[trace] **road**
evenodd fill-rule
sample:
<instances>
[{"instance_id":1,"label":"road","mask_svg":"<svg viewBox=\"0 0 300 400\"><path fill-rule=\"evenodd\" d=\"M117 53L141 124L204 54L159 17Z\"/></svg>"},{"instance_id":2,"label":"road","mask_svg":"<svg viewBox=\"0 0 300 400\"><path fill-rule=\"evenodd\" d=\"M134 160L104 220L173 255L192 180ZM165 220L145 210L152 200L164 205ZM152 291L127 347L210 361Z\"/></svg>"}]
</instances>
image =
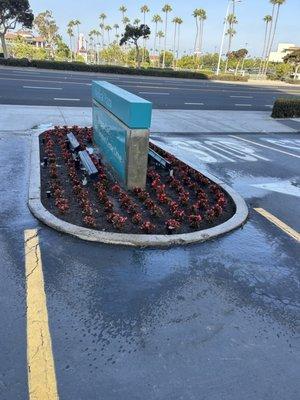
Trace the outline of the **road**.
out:
<instances>
[{"instance_id":1,"label":"road","mask_svg":"<svg viewBox=\"0 0 300 400\"><path fill-rule=\"evenodd\" d=\"M1 167L0 202L0 338L0 400L35 400L34 393L44 372L48 380L44 398L54 399L56 389L61 400L145 400L192 400L196 399L223 400L298 400L300 396L300 260L300 182L299 178L300 140L298 133L253 133L153 132L150 139L203 172L207 171L229 184L244 197L249 208L249 219L242 228L211 241L190 246L163 249L134 249L85 242L57 232L41 224L30 214L27 205L30 151L30 134L22 129L15 131L6 126L0 128L0 163ZM29 357L32 337L44 345L48 335L39 334L34 316L34 310L48 328L52 343L44 354L39 350ZM31 93L22 75L17 81L2 82L12 88L18 83L19 93L28 94L19 102L38 101ZM219 88L213 96L216 106L227 84L197 83L202 88ZM33 251L29 244L28 230L37 230L39 245L35 242L32 270L29 258ZM30 281L36 269L42 272L44 282ZM49 96L49 91L40 89L36 94ZM131 77L130 81L137 83L141 77ZM242 86L236 89L244 92L250 88ZM28 375L32 386L28 396ZM46 298L39 292L44 286ZM75 87L74 83L67 83L63 86Z\"/></svg>"},{"instance_id":2,"label":"road","mask_svg":"<svg viewBox=\"0 0 300 400\"><path fill-rule=\"evenodd\" d=\"M90 74L62 72L55 71L51 72L40 70L31 70L8 68L0 68L0 104L45 105L76 106L91 106L91 82L96 79L108 81L151 101L154 108L161 109L245 110L270 111L276 98L282 96L300 96L300 89L292 86L261 86L221 83L206 81L134 76L124 76L108 74Z\"/></svg>"}]
</instances>

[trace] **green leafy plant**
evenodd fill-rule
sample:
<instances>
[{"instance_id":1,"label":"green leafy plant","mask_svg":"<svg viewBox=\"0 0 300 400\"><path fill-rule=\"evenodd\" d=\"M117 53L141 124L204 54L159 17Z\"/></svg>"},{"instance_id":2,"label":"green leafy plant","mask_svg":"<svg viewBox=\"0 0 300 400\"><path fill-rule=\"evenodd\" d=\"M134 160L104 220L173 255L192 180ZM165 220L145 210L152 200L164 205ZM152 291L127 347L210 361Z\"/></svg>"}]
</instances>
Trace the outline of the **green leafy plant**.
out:
<instances>
[{"instance_id":1,"label":"green leafy plant","mask_svg":"<svg viewBox=\"0 0 300 400\"><path fill-rule=\"evenodd\" d=\"M296 118L300 117L300 99L292 98L278 98L275 102L273 107L272 116L274 118Z\"/></svg>"}]
</instances>

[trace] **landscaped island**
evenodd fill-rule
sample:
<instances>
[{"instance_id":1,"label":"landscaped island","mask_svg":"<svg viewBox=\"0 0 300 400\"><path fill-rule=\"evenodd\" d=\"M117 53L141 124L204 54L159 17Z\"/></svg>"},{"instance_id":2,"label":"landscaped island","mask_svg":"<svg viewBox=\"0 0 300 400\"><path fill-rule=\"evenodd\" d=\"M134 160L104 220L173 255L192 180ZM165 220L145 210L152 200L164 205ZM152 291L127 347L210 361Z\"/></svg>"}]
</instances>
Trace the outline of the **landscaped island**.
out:
<instances>
[{"instance_id":1,"label":"landscaped island","mask_svg":"<svg viewBox=\"0 0 300 400\"><path fill-rule=\"evenodd\" d=\"M82 166L76 153L72 149L67 139L67 134L73 132L80 145L80 150L87 150L92 153L93 145L92 141L93 135L93 128L80 128L75 126L71 128L59 127L47 131L40 136L41 186L41 199L44 207L57 217L73 224L101 231L137 234L158 234L187 233L205 229L219 225L231 218L235 212L235 205L230 196L217 185L200 173L160 148L150 142L150 148L170 162L171 170L160 168L153 160L149 160L146 188L127 191L119 185L101 160L98 154L91 154L91 158L98 171L98 175L92 179L87 177L86 172Z\"/></svg>"}]
</instances>

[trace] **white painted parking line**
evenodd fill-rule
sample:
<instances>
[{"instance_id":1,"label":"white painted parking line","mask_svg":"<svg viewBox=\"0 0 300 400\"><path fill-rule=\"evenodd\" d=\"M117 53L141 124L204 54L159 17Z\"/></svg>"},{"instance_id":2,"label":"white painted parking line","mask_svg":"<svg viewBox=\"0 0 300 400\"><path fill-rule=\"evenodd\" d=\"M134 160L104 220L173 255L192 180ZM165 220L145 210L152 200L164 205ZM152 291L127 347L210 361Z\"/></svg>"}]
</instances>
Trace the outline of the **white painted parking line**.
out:
<instances>
[{"instance_id":1,"label":"white painted parking line","mask_svg":"<svg viewBox=\"0 0 300 400\"><path fill-rule=\"evenodd\" d=\"M231 158L222 154L221 153L214 150L202 144L198 143L197 142L197 146L201 148L203 148L208 151L228 161L233 162L234 162L234 159Z\"/></svg>"},{"instance_id":2,"label":"white painted parking line","mask_svg":"<svg viewBox=\"0 0 300 400\"><path fill-rule=\"evenodd\" d=\"M253 96L244 96L240 95L242 96L236 95L232 95L229 97L234 98L253 98Z\"/></svg>"},{"instance_id":3,"label":"white painted parking line","mask_svg":"<svg viewBox=\"0 0 300 400\"><path fill-rule=\"evenodd\" d=\"M253 105L251 104L235 104L235 106L240 107L250 107Z\"/></svg>"},{"instance_id":4,"label":"white painted parking line","mask_svg":"<svg viewBox=\"0 0 300 400\"><path fill-rule=\"evenodd\" d=\"M199 105L203 106L205 104L203 103L190 102L186 102L183 104L188 105Z\"/></svg>"},{"instance_id":5,"label":"white painted parking line","mask_svg":"<svg viewBox=\"0 0 300 400\"><path fill-rule=\"evenodd\" d=\"M24 89L31 89L46 90L62 90L62 88L54 87L46 87L30 86L23 86Z\"/></svg>"},{"instance_id":6,"label":"white painted parking line","mask_svg":"<svg viewBox=\"0 0 300 400\"><path fill-rule=\"evenodd\" d=\"M202 140L191 140L181 141L176 139L167 144L168 148L166 149L179 156L183 156L187 160L191 162L195 160L196 163L200 162L204 164L230 162L238 162L241 160L247 162L255 162L259 160L270 161L270 159L257 154L260 150L252 146L240 142L234 139L226 137L216 137L215 136Z\"/></svg>"},{"instance_id":7,"label":"white painted parking line","mask_svg":"<svg viewBox=\"0 0 300 400\"><path fill-rule=\"evenodd\" d=\"M229 136L239 140L247 142L255 145L258 146L265 148L281 153L297 158L300 158L300 156L295 154L293 154L283 150L277 149L273 147L262 144L254 141L243 138L233 135L229 135Z\"/></svg>"},{"instance_id":8,"label":"white painted parking line","mask_svg":"<svg viewBox=\"0 0 300 400\"><path fill-rule=\"evenodd\" d=\"M148 84L139 85L133 84L135 85L129 85L125 84L122 86L128 87L132 87L142 89L157 89L162 90L160 89L169 90L177 89L178 88L169 87L163 86L165 87L159 86L152 86ZM121 86L121 81L120 84Z\"/></svg>"},{"instance_id":9,"label":"white painted parking line","mask_svg":"<svg viewBox=\"0 0 300 400\"><path fill-rule=\"evenodd\" d=\"M265 105L265 107L272 108L274 106L272 105Z\"/></svg>"},{"instance_id":10,"label":"white painted parking line","mask_svg":"<svg viewBox=\"0 0 300 400\"><path fill-rule=\"evenodd\" d=\"M69 98L54 98L55 101L80 101L80 99L76 99L75 97L75 99Z\"/></svg>"},{"instance_id":11,"label":"white painted parking line","mask_svg":"<svg viewBox=\"0 0 300 400\"><path fill-rule=\"evenodd\" d=\"M263 138L261 139L271 144L275 144L277 146L286 148L292 150L300 151L300 139L277 139L267 138Z\"/></svg>"},{"instance_id":12,"label":"white painted parking line","mask_svg":"<svg viewBox=\"0 0 300 400\"><path fill-rule=\"evenodd\" d=\"M139 94L155 95L168 95L171 93L167 93L159 92L161 93L157 92L139 92Z\"/></svg>"},{"instance_id":13,"label":"white painted parking line","mask_svg":"<svg viewBox=\"0 0 300 400\"><path fill-rule=\"evenodd\" d=\"M270 191L272 191L285 194L285 195L289 195L294 196L300 198L300 187L297 186L296 179L295 181L291 180L286 180L284 181L274 182L268 183L256 184L252 184L251 186L262 189Z\"/></svg>"}]
</instances>

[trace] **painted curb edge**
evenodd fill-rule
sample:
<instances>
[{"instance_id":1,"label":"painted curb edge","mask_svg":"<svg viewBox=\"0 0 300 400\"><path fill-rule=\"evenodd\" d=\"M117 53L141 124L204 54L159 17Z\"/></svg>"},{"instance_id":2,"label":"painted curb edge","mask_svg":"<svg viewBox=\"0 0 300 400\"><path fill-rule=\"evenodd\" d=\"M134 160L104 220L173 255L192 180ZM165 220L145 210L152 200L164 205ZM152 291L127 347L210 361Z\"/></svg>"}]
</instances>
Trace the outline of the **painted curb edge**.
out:
<instances>
[{"instance_id":1,"label":"painted curb edge","mask_svg":"<svg viewBox=\"0 0 300 400\"><path fill-rule=\"evenodd\" d=\"M40 162L39 137L44 131L39 130L32 133L31 138L30 172L28 206L33 215L42 222L52 228L63 233L66 233L83 240L102 243L138 247L165 247L173 245L180 245L201 242L211 239L229 232L241 226L246 220L248 216L248 208L243 198L229 186L209 173L204 173L208 178L215 183L221 186L223 190L229 194L233 200L236 206L236 212L229 220L217 226L207 229L190 233L170 235L156 235L134 234L128 234L99 231L74 225L58 218L49 212L43 205L41 201Z\"/></svg>"}]
</instances>

